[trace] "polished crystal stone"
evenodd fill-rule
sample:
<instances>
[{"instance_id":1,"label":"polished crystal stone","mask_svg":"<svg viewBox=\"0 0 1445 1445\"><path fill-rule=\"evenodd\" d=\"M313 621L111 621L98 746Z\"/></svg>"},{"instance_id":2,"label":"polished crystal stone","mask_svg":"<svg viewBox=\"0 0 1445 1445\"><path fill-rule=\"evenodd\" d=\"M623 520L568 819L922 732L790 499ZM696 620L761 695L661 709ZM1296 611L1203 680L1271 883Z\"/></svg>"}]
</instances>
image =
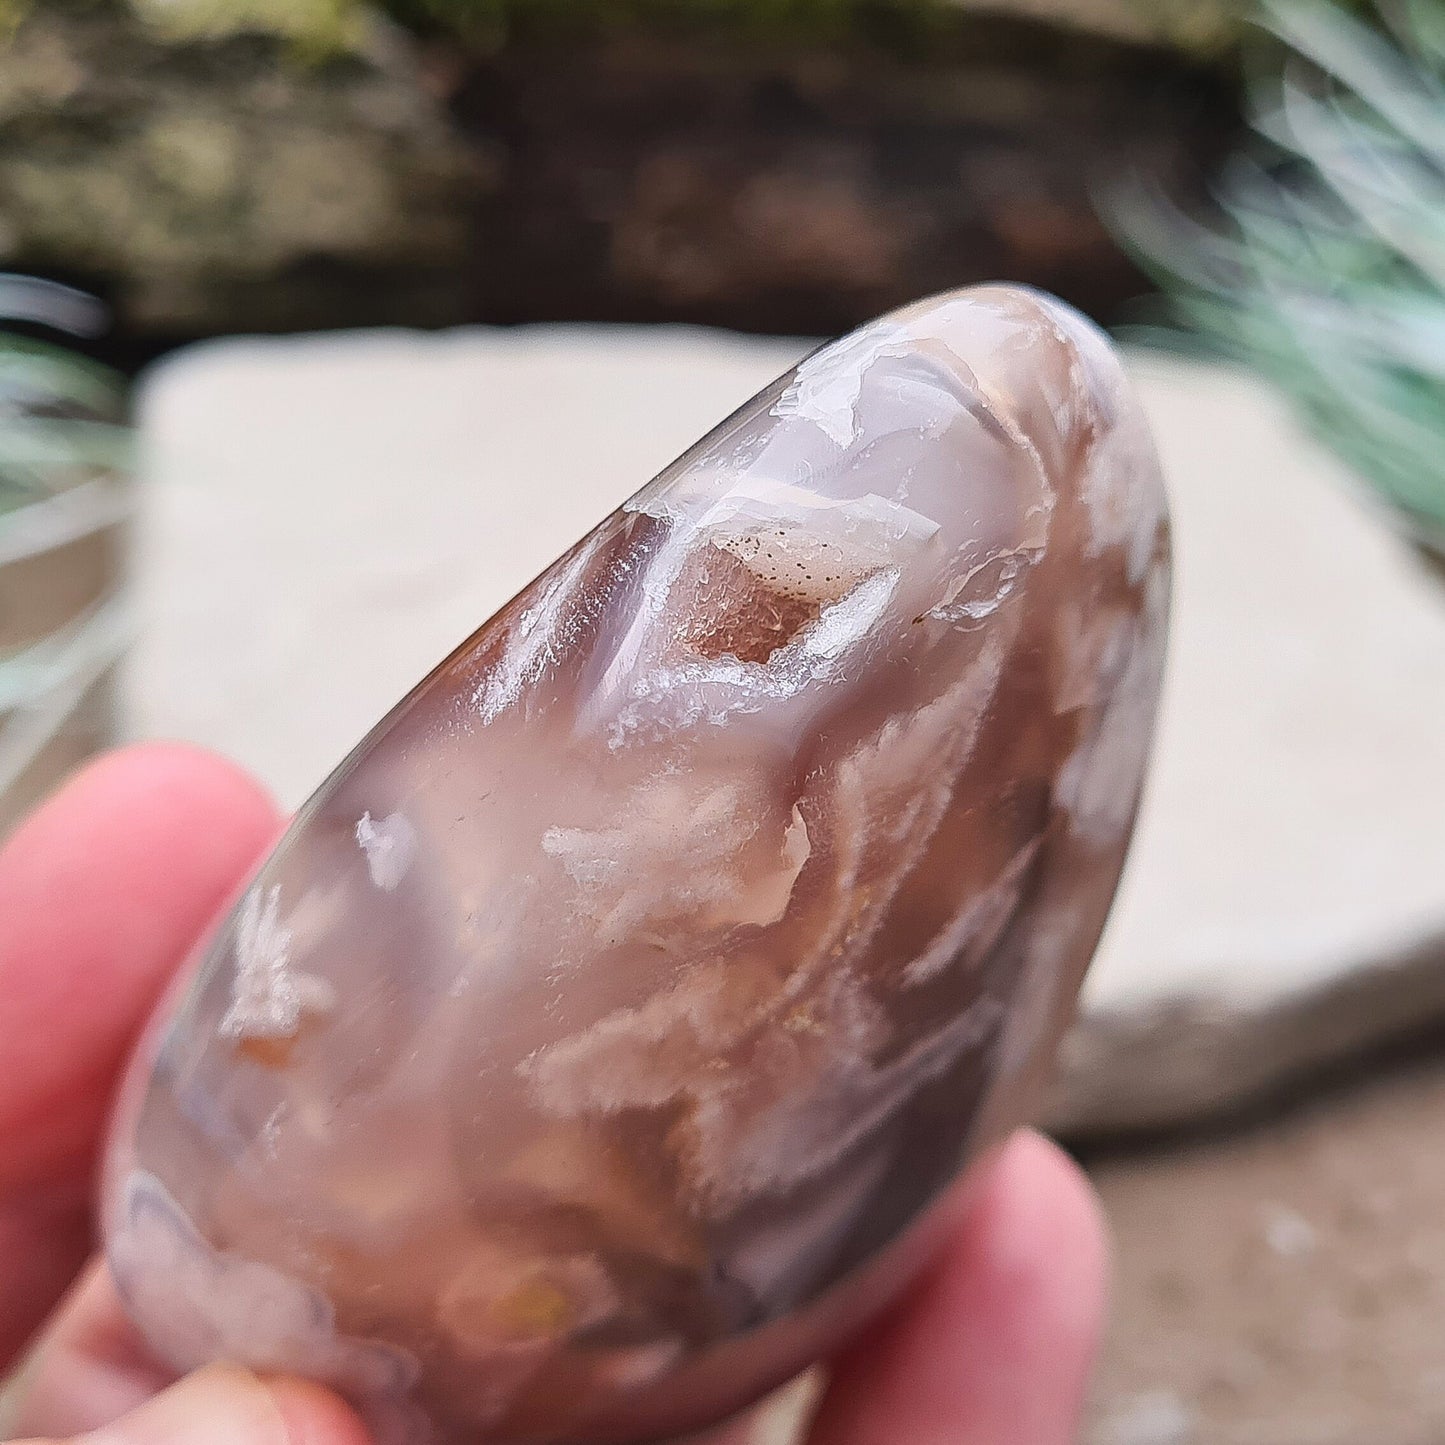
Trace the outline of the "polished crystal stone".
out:
<instances>
[{"instance_id":1,"label":"polished crystal stone","mask_svg":"<svg viewBox=\"0 0 1445 1445\"><path fill-rule=\"evenodd\" d=\"M996 287L951 293L886 316L811 356L727 420L502 609L381 722L308 804L214 937L131 1073L108 1162L105 1211L110 1263L128 1307L158 1352L180 1368L224 1356L334 1382L392 1442L615 1442L659 1439L719 1420L828 1350L899 1289L928 1255L927 1208L968 1161L1021 1119L1067 1014L1111 900L1136 805L1158 684L1169 585L1163 492L1147 428L1106 340L1071 310L1031 292Z\"/></svg>"}]
</instances>

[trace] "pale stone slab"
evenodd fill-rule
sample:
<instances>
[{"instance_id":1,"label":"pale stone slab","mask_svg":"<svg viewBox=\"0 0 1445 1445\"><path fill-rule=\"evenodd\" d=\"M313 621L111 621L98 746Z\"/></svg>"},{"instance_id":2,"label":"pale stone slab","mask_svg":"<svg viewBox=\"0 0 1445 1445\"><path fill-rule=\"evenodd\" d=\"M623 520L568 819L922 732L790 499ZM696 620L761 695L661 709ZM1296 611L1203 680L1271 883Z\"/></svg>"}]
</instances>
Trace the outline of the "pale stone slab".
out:
<instances>
[{"instance_id":1,"label":"pale stone slab","mask_svg":"<svg viewBox=\"0 0 1445 1445\"><path fill-rule=\"evenodd\" d=\"M1052 1122L1075 1133L1163 1124L1229 1105L1305 1067L1445 1011L1445 589L1349 494L1341 471L1296 431L1282 408L1248 381L1198 365L1140 357L1135 369L1161 444L1177 517L1179 596L1157 765L1129 875L1067 1052ZM147 490L139 564L143 634L127 678L129 732L192 738L237 756L293 806L419 675L607 510L802 352L804 344L693 331L550 327L503 332L389 333L211 344L179 355L153 373L142 402Z\"/></svg>"},{"instance_id":2,"label":"pale stone slab","mask_svg":"<svg viewBox=\"0 0 1445 1445\"><path fill-rule=\"evenodd\" d=\"M1236 1104L1318 1063L1414 1028L1445 1012L1445 587L1354 493L1349 475L1298 432L1280 404L1239 376L1143 357L1136 368L1162 451L1175 519L1176 583L1174 623L1156 755L1135 850L1101 954L1085 988L1082 1019L1066 1046L1051 1123L1073 1132L1160 1126Z\"/></svg>"},{"instance_id":3,"label":"pale stone slab","mask_svg":"<svg viewBox=\"0 0 1445 1445\"><path fill-rule=\"evenodd\" d=\"M403 692L596 521L807 349L803 343L745 341L714 332L540 328L424 334L388 332L208 344L183 353L154 371L141 397L142 468L148 485L137 560L143 636L130 673L131 731L183 736L222 749L254 770L294 807Z\"/></svg>"}]
</instances>

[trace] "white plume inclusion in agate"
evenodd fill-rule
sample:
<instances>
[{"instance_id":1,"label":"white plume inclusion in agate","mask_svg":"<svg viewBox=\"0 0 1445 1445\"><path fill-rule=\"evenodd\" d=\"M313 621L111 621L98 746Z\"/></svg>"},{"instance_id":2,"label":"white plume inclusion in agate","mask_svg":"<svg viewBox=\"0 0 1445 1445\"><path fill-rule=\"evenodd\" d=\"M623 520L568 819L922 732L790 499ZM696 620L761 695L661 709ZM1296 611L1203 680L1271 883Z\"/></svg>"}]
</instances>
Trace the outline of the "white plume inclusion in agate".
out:
<instances>
[{"instance_id":1,"label":"white plume inclusion in agate","mask_svg":"<svg viewBox=\"0 0 1445 1445\"><path fill-rule=\"evenodd\" d=\"M1102 927L1132 825L1155 705L1168 606L1167 527L1157 460L1136 402L1104 337L1061 303L1021 289L989 287L947 294L895 312L816 352L716 429L508 604L383 720L310 801L216 935L136 1064L119 1109L104 1199L109 1261L129 1310L157 1351L178 1368L224 1357L328 1380L361 1407L385 1441L447 1445L655 1441L720 1420L834 1346L902 1287L928 1254L927 1208L963 1166L1024 1116Z\"/></svg>"}]
</instances>

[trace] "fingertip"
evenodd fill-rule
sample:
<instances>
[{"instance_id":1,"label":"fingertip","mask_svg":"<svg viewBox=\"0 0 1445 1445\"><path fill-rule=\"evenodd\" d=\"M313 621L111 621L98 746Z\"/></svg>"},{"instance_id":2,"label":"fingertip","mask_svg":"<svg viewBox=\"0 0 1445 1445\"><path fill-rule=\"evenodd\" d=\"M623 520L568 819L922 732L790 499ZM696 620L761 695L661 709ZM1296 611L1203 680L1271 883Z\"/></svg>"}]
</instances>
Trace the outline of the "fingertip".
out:
<instances>
[{"instance_id":1,"label":"fingertip","mask_svg":"<svg viewBox=\"0 0 1445 1445\"><path fill-rule=\"evenodd\" d=\"M0 1188L32 1188L79 1181L89 1164L116 1074L150 1010L196 941L278 830L278 813L259 785L231 763L185 744L149 744L116 750L83 767L0 845L0 995L5 1001L0 1044ZM0 1355L8 1339L0 1323Z\"/></svg>"},{"instance_id":2,"label":"fingertip","mask_svg":"<svg viewBox=\"0 0 1445 1445\"><path fill-rule=\"evenodd\" d=\"M255 859L280 828L278 810L257 782L235 764L188 744L154 743L123 748L100 756L76 772L0 844L0 964L5 964L37 937L53 952L76 943L91 952L103 922L110 951L155 954L150 942L199 925ZM117 909L140 931L114 928Z\"/></svg>"},{"instance_id":3,"label":"fingertip","mask_svg":"<svg viewBox=\"0 0 1445 1445\"><path fill-rule=\"evenodd\" d=\"M905 1438L913 1445L1068 1445L1074 1439L1103 1315L1109 1266L1105 1227L1094 1193L1079 1167L1055 1145L1032 1131L1022 1131L982 1165L983 1175L966 1183L946 1244L908 1299L838 1359L811 1438L815 1445L874 1445Z\"/></svg>"},{"instance_id":4,"label":"fingertip","mask_svg":"<svg viewBox=\"0 0 1445 1445\"><path fill-rule=\"evenodd\" d=\"M291 1377L276 1377L265 1381L284 1425L286 1445L371 1445L371 1437L355 1412L333 1392L319 1385Z\"/></svg>"},{"instance_id":5,"label":"fingertip","mask_svg":"<svg viewBox=\"0 0 1445 1445\"><path fill-rule=\"evenodd\" d=\"M1038 1305L1046 1306L1057 1330L1093 1335L1105 1310L1110 1270L1108 1228L1097 1194L1081 1167L1053 1141L1031 1128L1017 1131L1000 1153L973 1206L967 1228L972 1240L964 1252L965 1260L986 1261L990 1272L1022 1289L1038 1291Z\"/></svg>"},{"instance_id":6,"label":"fingertip","mask_svg":"<svg viewBox=\"0 0 1445 1445\"><path fill-rule=\"evenodd\" d=\"M373 1445L359 1418L337 1396L319 1386L286 1377L260 1377L241 1367L216 1364L194 1372L108 1424L73 1437L70 1445L217 1445ZM52 1437L32 1440L27 1445L59 1445Z\"/></svg>"},{"instance_id":7,"label":"fingertip","mask_svg":"<svg viewBox=\"0 0 1445 1445\"><path fill-rule=\"evenodd\" d=\"M74 771L16 829L11 838L48 839L78 825L90 831L97 821L122 818L141 825L158 814L163 822L178 813L222 820L225 840L256 849L277 829L279 815L274 803L259 783L238 765L201 747L181 742L147 742L125 746L101 754Z\"/></svg>"}]
</instances>

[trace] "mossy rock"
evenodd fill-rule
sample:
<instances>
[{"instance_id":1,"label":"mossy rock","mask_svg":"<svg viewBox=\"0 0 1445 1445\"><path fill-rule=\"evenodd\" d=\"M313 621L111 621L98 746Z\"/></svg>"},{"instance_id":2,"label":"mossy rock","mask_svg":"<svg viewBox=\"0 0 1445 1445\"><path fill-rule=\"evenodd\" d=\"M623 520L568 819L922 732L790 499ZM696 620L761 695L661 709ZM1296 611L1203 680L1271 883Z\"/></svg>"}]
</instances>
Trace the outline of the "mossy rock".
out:
<instances>
[{"instance_id":1,"label":"mossy rock","mask_svg":"<svg viewBox=\"0 0 1445 1445\"><path fill-rule=\"evenodd\" d=\"M0 64L0 265L76 279L114 302L122 337L145 349L215 332L536 319L689 320L771 331L832 332L928 289L999 276L1042 284L1105 318L1143 284L1096 215L1095 195L1123 174L1198 180L1234 133L1237 115L1229 64L1188 54L1127 20L1144 0L1080 0L1060 24L1061 0L874 0L603 0L563 12L561 0L390 0L414 29L347 0L31 0Z\"/></svg>"},{"instance_id":2,"label":"mossy rock","mask_svg":"<svg viewBox=\"0 0 1445 1445\"><path fill-rule=\"evenodd\" d=\"M1141 44L1172 46L1207 54L1235 42L1248 23L1249 0L585 0L382 0L383 8L410 28L445 34L470 43L494 44L545 37L575 39L631 32L728 35L769 43L826 42L913 43L948 29L963 17L1024 19ZM310 46L327 47L347 43L360 8L359 0L131 0L139 14L153 13L178 32L210 35L258 30L290 37Z\"/></svg>"},{"instance_id":3,"label":"mossy rock","mask_svg":"<svg viewBox=\"0 0 1445 1445\"><path fill-rule=\"evenodd\" d=\"M423 80L410 39L386 23L371 20L348 49L306 59L290 41L258 35L187 39L156 31L118 5L38 4L16 24L0 64L0 267L66 276L98 289L114 303L122 326L140 333L178 335L354 321L452 320L470 243L464 204L485 182L475 149L458 138Z\"/></svg>"}]
</instances>

